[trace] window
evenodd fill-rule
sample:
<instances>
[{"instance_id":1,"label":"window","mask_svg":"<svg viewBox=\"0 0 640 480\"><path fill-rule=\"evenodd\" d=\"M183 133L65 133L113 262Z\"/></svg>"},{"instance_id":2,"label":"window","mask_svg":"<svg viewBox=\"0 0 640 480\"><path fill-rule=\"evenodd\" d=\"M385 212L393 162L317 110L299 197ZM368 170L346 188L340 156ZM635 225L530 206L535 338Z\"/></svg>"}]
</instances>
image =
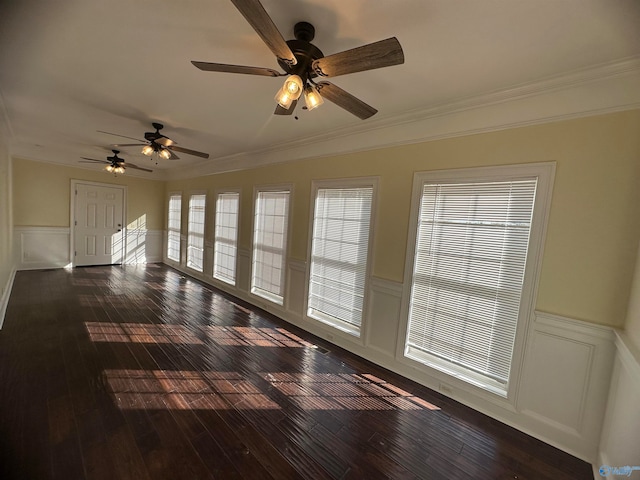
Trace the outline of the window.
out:
<instances>
[{"instance_id":1,"label":"window","mask_svg":"<svg viewBox=\"0 0 640 480\"><path fill-rule=\"evenodd\" d=\"M216 202L215 230L214 241L214 254L213 277L224 282L235 285L237 248L238 226L239 200L240 195L236 192L219 193Z\"/></svg>"},{"instance_id":2,"label":"window","mask_svg":"<svg viewBox=\"0 0 640 480\"><path fill-rule=\"evenodd\" d=\"M188 231L187 254L187 267L203 272L204 232L206 195L202 194L195 194L190 197L189 206Z\"/></svg>"},{"instance_id":3,"label":"window","mask_svg":"<svg viewBox=\"0 0 640 480\"><path fill-rule=\"evenodd\" d=\"M181 235L181 194L171 194L169 198L168 213L167 250L166 254L168 259L178 262L180 261Z\"/></svg>"},{"instance_id":4,"label":"window","mask_svg":"<svg viewBox=\"0 0 640 480\"><path fill-rule=\"evenodd\" d=\"M316 188L308 290L307 315L353 335L359 336L363 314L365 287L367 272L372 205L374 192L373 185L343 187Z\"/></svg>"},{"instance_id":5,"label":"window","mask_svg":"<svg viewBox=\"0 0 640 480\"><path fill-rule=\"evenodd\" d=\"M521 309L523 295L531 296L532 274L526 269L534 226L538 229L535 237L541 239L539 221L534 225L534 211L541 172L526 175L526 167L510 167L524 175L505 174L486 177L479 174L488 170L478 169L477 180L472 173L465 179L460 172L445 180L417 177L414 193L420 194L413 259L410 297L408 303L408 324L404 350L405 356L506 397L519 319L527 309Z\"/></svg>"},{"instance_id":6,"label":"window","mask_svg":"<svg viewBox=\"0 0 640 480\"><path fill-rule=\"evenodd\" d=\"M254 220L254 234L252 267L251 292L281 305L283 304L284 269L286 252L286 240L290 191L285 189L276 191L260 191L256 194Z\"/></svg>"}]
</instances>

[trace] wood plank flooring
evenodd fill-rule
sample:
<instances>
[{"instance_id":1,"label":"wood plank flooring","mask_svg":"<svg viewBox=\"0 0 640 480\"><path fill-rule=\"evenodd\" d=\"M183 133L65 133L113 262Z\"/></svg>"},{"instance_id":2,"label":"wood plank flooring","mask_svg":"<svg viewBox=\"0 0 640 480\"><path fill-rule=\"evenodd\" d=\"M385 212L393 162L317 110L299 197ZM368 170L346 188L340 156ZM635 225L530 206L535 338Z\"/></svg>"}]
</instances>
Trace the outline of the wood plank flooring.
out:
<instances>
[{"instance_id":1,"label":"wood plank flooring","mask_svg":"<svg viewBox=\"0 0 640 480\"><path fill-rule=\"evenodd\" d=\"M593 479L590 465L417 384L389 372L165 266L117 266L17 272L0 338L0 478L5 479L362 479Z\"/></svg>"}]
</instances>

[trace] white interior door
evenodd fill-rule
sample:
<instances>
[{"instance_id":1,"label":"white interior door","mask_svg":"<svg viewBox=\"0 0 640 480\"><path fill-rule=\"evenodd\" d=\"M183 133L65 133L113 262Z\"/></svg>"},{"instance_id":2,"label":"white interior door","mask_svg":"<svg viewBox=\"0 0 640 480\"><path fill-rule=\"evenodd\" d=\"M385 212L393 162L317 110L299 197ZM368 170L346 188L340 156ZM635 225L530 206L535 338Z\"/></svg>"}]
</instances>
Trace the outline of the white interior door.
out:
<instances>
[{"instance_id":1,"label":"white interior door","mask_svg":"<svg viewBox=\"0 0 640 480\"><path fill-rule=\"evenodd\" d=\"M124 187L77 183L75 187L74 244L75 266L117 264L122 263L124 255Z\"/></svg>"}]
</instances>

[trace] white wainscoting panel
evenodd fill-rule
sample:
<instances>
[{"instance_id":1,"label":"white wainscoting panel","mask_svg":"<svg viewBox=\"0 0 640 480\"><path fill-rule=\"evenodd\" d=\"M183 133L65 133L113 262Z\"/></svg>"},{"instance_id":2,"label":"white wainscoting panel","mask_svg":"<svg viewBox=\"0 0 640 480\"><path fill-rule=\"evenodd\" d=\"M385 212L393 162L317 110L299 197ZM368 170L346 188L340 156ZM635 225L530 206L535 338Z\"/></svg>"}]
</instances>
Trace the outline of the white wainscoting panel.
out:
<instances>
[{"instance_id":1,"label":"white wainscoting panel","mask_svg":"<svg viewBox=\"0 0 640 480\"><path fill-rule=\"evenodd\" d=\"M371 277L368 299L368 315L366 333L366 346L386 356L393 358L395 354L400 317L403 288L402 283L375 277Z\"/></svg>"},{"instance_id":2,"label":"white wainscoting panel","mask_svg":"<svg viewBox=\"0 0 640 480\"><path fill-rule=\"evenodd\" d=\"M69 257L70 251L69 243L70 241L70 229L65 227L27 227L19 226L13 228L14 236L14 243L16 256L15 263L17 270L23 270L57 268L63 268L69 265L71 261Z\"/></svg>"},{"instance_id":3,"label":"white wainscoting panel","mask_svg":"<svg viewBox=\"0 0 640 480\"><path fill-rule=\"evenodd\" d=\"M290 316L300 318L302 317L304 312L305 290L306 277L307 273L306 268L306 262L290 259L287 263L287 273L285 299L285 306Z\"/></svg>"},{"instance_id":4,"label":"white wainscoting panel","mask_svg":"<svg viewBox=\"0 0 640 480\"><path fill-rule=\"evenodd\" d=\"M616 467L631 466L640 466L640 353L632 344L628 337L623 332L616 332L616 356L614 364L605 418L602 431L598 461L595 465L596 473L601 465ZM631 477L640 476L640 472L633 472ZM610 475L606 478L624 478L619 476Z\"/></svg>"},{"instance_id":5,"label":"white wainscoting panel","mask_svg":"<svg viewBox=\"0 0 640 480\"><path fill-rule=\"evenodd\" d=\"M132 229L126 230L126 255L124 263L129 264L138 264L162 262L163 242L164 235L162 230Z\"/></svg>"},{"instance_id":6,"label":"white wainscoting panel","mask_svg":"<svg viewBox=\"0 0 640 480\"><path fill-rule=\"evenodd\" d=\"M238 248L237 270L236 277L236 287L244 293L248 294L250 287L251 263L251 252L246 249Z\"/></svg>"},{"instance_id":7,"label":"white wainscoting panel","mask_svg":"<svg viewBox=\"0 0 640 480\"><path fill-rule=\"evenodd\" d=\"M453 398L458 401L591 463L596 462L601 428L604 415L614 354L614 336L610 328L537 311L528 333L526 353L521 377L512 379L520 385L518 397L513 405L470 386L456 386L455 379L445 379L429 369L410 367L395 356L398 327L401 321L403 283L373 277L369 286L365 337L363 342L336 334L325 326L304 318L306 265L303 261L289 260L287 264L286 294L284 307L270 305L245 291L218 284L209 276L200 276L180 267L178 269L272 313L285 320L371 361ZM243 271L248 283L249 267L249 253L239 254L239 270ZM442 389L443 382L448 385L455 388Z\"/></svg>"},{"instance_id":8,"label":"white wainscoting panel","mask_svg":"<svg viewBox=\"0 0 640 480\"><path fill-rule=\"evenodd\" d=\"M591 324L537 311L528 338L524 369L520 384L520 392L516 408L522 415L522 424L526 431L591 463L596 461L599 440L606 404L614 352L613 332L610 328Z\"/></svg>"},{"instance_id":9,"label":"white wainscoting panel","mask_svg":"<svg viewBox=\"0 0 640 480\"><path fill-rule=\"evenodd\" d=\"M58 268L63 268L71 265L70 252L70 229L65 227L14 227L14 242L16 255L15 262L17 270L24 270ZM162 262L163 232L159 230L131 229L126 232L127 249L124 263L129 264Z\"/></svg>"}]
</instances>

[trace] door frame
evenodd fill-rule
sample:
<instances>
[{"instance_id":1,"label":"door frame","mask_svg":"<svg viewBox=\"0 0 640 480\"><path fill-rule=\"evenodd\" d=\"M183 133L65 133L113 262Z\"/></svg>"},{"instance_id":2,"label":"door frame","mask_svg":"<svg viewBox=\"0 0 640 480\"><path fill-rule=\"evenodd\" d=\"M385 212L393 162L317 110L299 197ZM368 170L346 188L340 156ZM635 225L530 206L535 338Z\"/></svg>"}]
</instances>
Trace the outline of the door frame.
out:
<instances>
[{"instance_id":1,"label":"door frame","mask_svg":"<svg viewBox=\"0 0 640 480\"><path fill-rule=\"evenodd\" d=\"M124 265L127 253L127 219L126 215L127 209L127 185L122 185L114 184L76 179L71 179L70 184L70 239L69 244L70 248L69 253L70 263L71 267L76 268L75 253L75 233L76 221L75 214L77 185L82 184L100 187L116 188L121 190L123 195L122 213L123 223L122 231L123 235L123 244L122 261L119 263Z\"/></svg>"}]
</instances>

